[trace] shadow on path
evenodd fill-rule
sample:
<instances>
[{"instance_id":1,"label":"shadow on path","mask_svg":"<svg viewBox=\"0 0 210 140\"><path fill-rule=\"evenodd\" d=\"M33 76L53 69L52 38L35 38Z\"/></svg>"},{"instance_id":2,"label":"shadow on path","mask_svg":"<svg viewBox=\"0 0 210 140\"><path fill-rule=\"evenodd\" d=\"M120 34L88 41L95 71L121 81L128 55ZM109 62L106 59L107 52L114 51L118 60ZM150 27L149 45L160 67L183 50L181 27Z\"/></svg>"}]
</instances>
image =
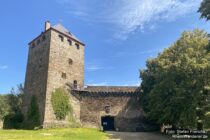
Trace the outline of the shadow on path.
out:
<instances>
[{"instance_id":1,"label":"shadow on path","mask_svg":"<svg viewBox=\"0 0 210 140\"><path fill-rule=\"evenodd\" d=\"M157 133L149 132L120 132L110 131L105 132L109 134L108 135L110 139L111 140L171 140L173 139L169 136L163 135Z\"/></svg>"}]
</instances>

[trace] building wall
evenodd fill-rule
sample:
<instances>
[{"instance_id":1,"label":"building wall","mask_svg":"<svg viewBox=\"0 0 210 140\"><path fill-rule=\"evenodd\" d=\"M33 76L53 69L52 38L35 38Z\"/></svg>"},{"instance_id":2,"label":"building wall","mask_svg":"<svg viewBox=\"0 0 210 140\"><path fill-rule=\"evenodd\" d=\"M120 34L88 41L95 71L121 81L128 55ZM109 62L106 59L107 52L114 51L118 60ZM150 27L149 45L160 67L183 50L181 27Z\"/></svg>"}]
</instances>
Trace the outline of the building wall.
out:
<instances>
[{"instance_id":1,"label":"building wall","mask_svg":"<svg viewBox=\"0 0 210 140\"><path fill-rule=\"evenodd\" d=\"M73 81L76 80L78 85L78 88L82 88L84 85L84 46L78 42L77 42L80 46L78 50L75 44L76 42L72 40L72 44L70 46L66 36L63 36L63 43L59 37L60 33L50 29L44 33L37 38L32 42L31 42L29 46L29 50L27 66L25 82L24 94L23 101L23 113L27 119L27 112L30 105L32 95L35 95L37 98L40 114L41 123L46 127L53 125L62 125L67 123L66 120L62 121L57 121L54 114L51 103L51 95L53 91L57 88L69 88L67 84L71 86L73 85ZM79 108L80 110L79 102L74 97L70 96L69 100L71 100L73 108L76 110L74 115L79 121ZM72 64L69 63L70 59L72 60ZM42 39L43 36L45 36L45 40ZM66 77L63 77L62 74L65 74Z\"/></svg>"},{"instance_id":2,"label":"building wall","mask_svg":"<svg viewBox=\"0 0 210 140\"><path fill-rule=\"evenodd\" d=\"M67 84L73 85L73 81L76 80L78 84L78 88L82 88L84 85L84 48L85 47L80 44L80 48L78 50L75 45L76 41L75 43L72 39L72 45L69 45L69 42L67 41L67 37L64 37L63 43L61 40L58 33L56 31L52 30L51 31L51 38L50 47L49 62L48 75L47 84L46 99L45 108L48 108L45 110L44 127L48 127L57 123L57 124L62 123L61 121L57 121L55 117L51 103L51 95L53 91L57 88L62 87L68 87ZM72 102L73 107L75 110L79 110L79 106L78 101L74 100ZM75 117L79 119L79 114L75 112ZM71 59L73 64L69 64L69 59ZM66 78L62 77L62 76L65 72ZM64 125L67 122L63 121ZM76 112L80 112L78 111L73 111ZM73 97L69 98L73 99Z\"/></svg>"},{"instance_id":3,"label":"building wall","mask_svg":"<svg viewBox=\"0 0 210 140\"><path fill-rule=\"evenodd\" d=\"M37 98L38 105L39 107L40 115L40 119L41 123L43 122L45 109L45 97L47 82L48 69L49 55L50 41L51 35L50 31L48 31L44 34L43 34L38 38L32 42L29 46L28 60L27 65L25 81L24 89L23 104L23 112L25 116L25 119L27 119L27 115L28 107L30 106L31 98L34 94ZM45 36L45 40L43 40L42 36ZM37 42L41 41L40 42L40 43Z\"/></svg>"},{"instance_id":4,"label":"building wall","mask_svg":"<svg viewBox=\"0 0 210 140\"><path fill-rule=\"evenodd\" d=\"M84 126L100 128L101 126L101 117L103 116L107 116L109 115L115 117L115 126L116 130L121 131L136 131L141 123L144 117L143 111L141 105L140 107L139 94L135 94L131 95L124 93L125 94L111 93L104 93L105 95L98 93L93 93L91 96L91 92L89 95L81 95L81 99L80 101L81 105L80 118L81 122ZM110 111L108 114L105 109L106 106L110 106Z\"/></svg>"}]
</instances>

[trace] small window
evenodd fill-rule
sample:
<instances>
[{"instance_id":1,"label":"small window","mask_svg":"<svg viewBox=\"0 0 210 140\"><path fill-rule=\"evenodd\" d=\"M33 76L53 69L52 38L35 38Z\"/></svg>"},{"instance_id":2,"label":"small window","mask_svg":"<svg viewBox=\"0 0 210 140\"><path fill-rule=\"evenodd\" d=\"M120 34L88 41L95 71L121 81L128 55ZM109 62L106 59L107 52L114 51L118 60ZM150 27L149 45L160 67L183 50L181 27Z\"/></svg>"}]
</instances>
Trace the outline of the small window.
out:
<instances>
[{"instance_id":1,"label":"small window","mask_svg":"<svg viewBox=\"0 0 210 140\"><path fill-rule=\"evenodd\" d=\"M70 46L72 45L72 41L69 39L68 38L68 42Z\"/></svg>"},{"instance_id":2,"label":"small window","mask_svg":"<svg viewBox=\"0 0 210 140\"><path fill-rule=\"evenodd\" d=\"M74 80L73 85L74 89L77 89L77 82L78 81Z\"/></svg>"},{"instance_id":3,"label":"small window","mask_svg":"<svg viewBox=\"0 0 210 140\"><path fill-rule=\"evenodd\" d=\"M46 36L44 34L42 37L43 42L46 38Z\"/></svg>"},{"instance_id":4,"label":"small window","mask_svg":"<svg viewBox=\"0 0 210 140\"><path fill-rule=\"evenodd\" d=\"M34 48L35 47L35 43L32 43L31 48Z\"/></svg>"},{"instance_id":5,"label":"small window","mask_svg":"<svg viewBox=\"0 0 210 140\"><path fill-rule=\"evenodd\" d=\"M75 43L77 49L79 50L80 49L80 45L77 43Z\"/></svg>"},{"instance_id":6,"label":"small window","mask_svg":"<svg viewBox=\"0 0 210 140\"><path fill-rule=\"evenodd\" d=\"M62 73L62 78L65 79L67 78L66 73Z\"/></svg>"},{"instance_id":7,"label":"small window","mask_svg":"<svg viewBox=\"0 0 210 140\"><path fill-rule=\"evenodd\" d=\"M59 35L60 40L63 42L64 41L64 37L61 35Z\"/></svg>"},{"instance_id":8,"label":"small window","mask_svg":"<svg viewBox=\"0 0 210 140\"><path fill-rule=\"evenodd\" d=\"M40 43L40 39L37 40L37 45L41 44Z\"/></svg>"},{"instance_id":9,"label":"small window","mask_svg":"<svg viewBox=\"0 0 210 140\"><path fill-rule=\"evenodd\" d=\"M106 105L104 109L105 109L105 111L107 114L110 113L111 109L110 110L110 105Z\"/></svg>"},{"instance_id":10,"label":"small window","mask_svg":"<svg viewBox=\"0 0 210 140\"><path fill-rule=\"evenodd\" d=\"M68 60L69 65L72 65L73 64L73 60L71 59Z\"/></svg>"}]
</instances>

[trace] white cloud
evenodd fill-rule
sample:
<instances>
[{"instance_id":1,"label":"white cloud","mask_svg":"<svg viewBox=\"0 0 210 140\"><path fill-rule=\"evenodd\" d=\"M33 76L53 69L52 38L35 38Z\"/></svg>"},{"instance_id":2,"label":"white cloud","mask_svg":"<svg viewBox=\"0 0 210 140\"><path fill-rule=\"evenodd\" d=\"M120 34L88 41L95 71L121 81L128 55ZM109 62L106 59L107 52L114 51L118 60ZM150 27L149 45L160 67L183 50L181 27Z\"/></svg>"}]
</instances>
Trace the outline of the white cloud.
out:
<instances>
[{"instance_id":1,"label":"white cloud","mask_svg":"<svg viewBox=\"0 0 210 140\"><path fill-rule=\"evenodd\" d=\"M145 54L149 55L153 54L157 54L163 51L164 48L155 48L157 49L146 50L146 51L132 52L120 52L116 53L113 57L125 57L134 56L145 55Z\"/></svg>"},{"instance_id":2,"label":"white cloud","mask_svg":"<svg viewBox=\"0 0 210 140\"><path fill-rule=\"evenodd\" d=\"M94 66L88 66L87 69L89 71L96 71L102 69L102 67Z\"/></svg>"},{"instance_id":3,"label":"white cloud","mask_svg":"<svg viewBox=\"0 0 210 140\"><path fill-rule=\"evenodd\" d=\"M89 86L107 86L107 82L101 82L99 83L86 84Z\"/></svg>"},{"instance_id":4,"label":"white cloud","mask_svg":"<svg viewBox=\"0 0 210 140\"><path fill-rule=\"evenodd\" d=\"M127 81L123 84L121 85L123 86L140 86L141 82L139 81Z\"/></svg>"},{"instance_id":5,"label":"white cloud","mask_svg":"<svg viewBox=\"0 0 210 140\"><path fill-rule=\"evenodd\" d=\"M142 31L142 32L146 29L154 29L155 25L159 22L170 22L176 20L176 19L187 15L191 13L195 13L197 10L201 1L202 0L120 0L110 1L106 0L100 1L94 0L88 1L90 0L79 0L73 3L72 0L59 0L58 2L63 5L67 6L68 13L76 17L89 22L102 22L106 23L111 24L116 28L115 30L114 37L119 39L123 39L123 40L127 39L128 35L137 31Z\"/></svg>"},{"instance_id":6,"label":"white cloud","mask_svg":"<svg viewBox=\"0 0 210 140\"><path fill-rule=\"evenodd\" d=\"M157 22L163 21L168 22L175 20L190 13L192 13L196 11L199 4L200 4L200 0L128 0L130 1L124 0L121 7L119 7L116 11L113 16L118 18L117 22L115 23L121 28L121 32L116 33L116 37L124 39L126 39L128 34L135 32L137 30L141 30L142 32L145 28L149 27L150 28Z\"/></svg>"},{"instance_id":7,"label":"white cloud","mask_svg":"<svg viewBox=\"0 0 210 140\"><path fill-rule=\"evenodd\" d=\"M0 70L8 69L8 66L6 65L0 65Z\"/></svg>"},{"instance_id":8,"label":"white cloud","mask_svg":"<svg viewBox=\"0 0 210 140\"><path fill-rule=\"evenodd\" d=\"M112 67L104 67L96 65L90 64L92 65L88 65L86 69L86 70L91 72L101 70L107 69L105 70L112 69L114 68Z\"/></svg>"}]
</instances>

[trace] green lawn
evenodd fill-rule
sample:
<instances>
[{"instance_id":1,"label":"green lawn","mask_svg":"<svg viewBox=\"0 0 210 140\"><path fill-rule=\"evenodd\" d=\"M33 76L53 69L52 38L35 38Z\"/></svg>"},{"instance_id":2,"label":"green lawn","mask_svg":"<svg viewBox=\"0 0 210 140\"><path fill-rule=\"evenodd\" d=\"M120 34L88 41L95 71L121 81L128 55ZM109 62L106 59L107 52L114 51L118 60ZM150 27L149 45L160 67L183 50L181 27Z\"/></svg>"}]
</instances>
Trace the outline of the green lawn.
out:
<instances>
[{"instance_id":1,"label":"green lawn","mask_svg":"<svg viewBox=\"0 0 210 140\"><path fill-rule=\"evenodd\" d=\"M84 128L65 128L61 129L52 129L34 130L0 130L0 140L107 140L108 138L106 134L96 129Z\"/></svg>"}]
</instances>

